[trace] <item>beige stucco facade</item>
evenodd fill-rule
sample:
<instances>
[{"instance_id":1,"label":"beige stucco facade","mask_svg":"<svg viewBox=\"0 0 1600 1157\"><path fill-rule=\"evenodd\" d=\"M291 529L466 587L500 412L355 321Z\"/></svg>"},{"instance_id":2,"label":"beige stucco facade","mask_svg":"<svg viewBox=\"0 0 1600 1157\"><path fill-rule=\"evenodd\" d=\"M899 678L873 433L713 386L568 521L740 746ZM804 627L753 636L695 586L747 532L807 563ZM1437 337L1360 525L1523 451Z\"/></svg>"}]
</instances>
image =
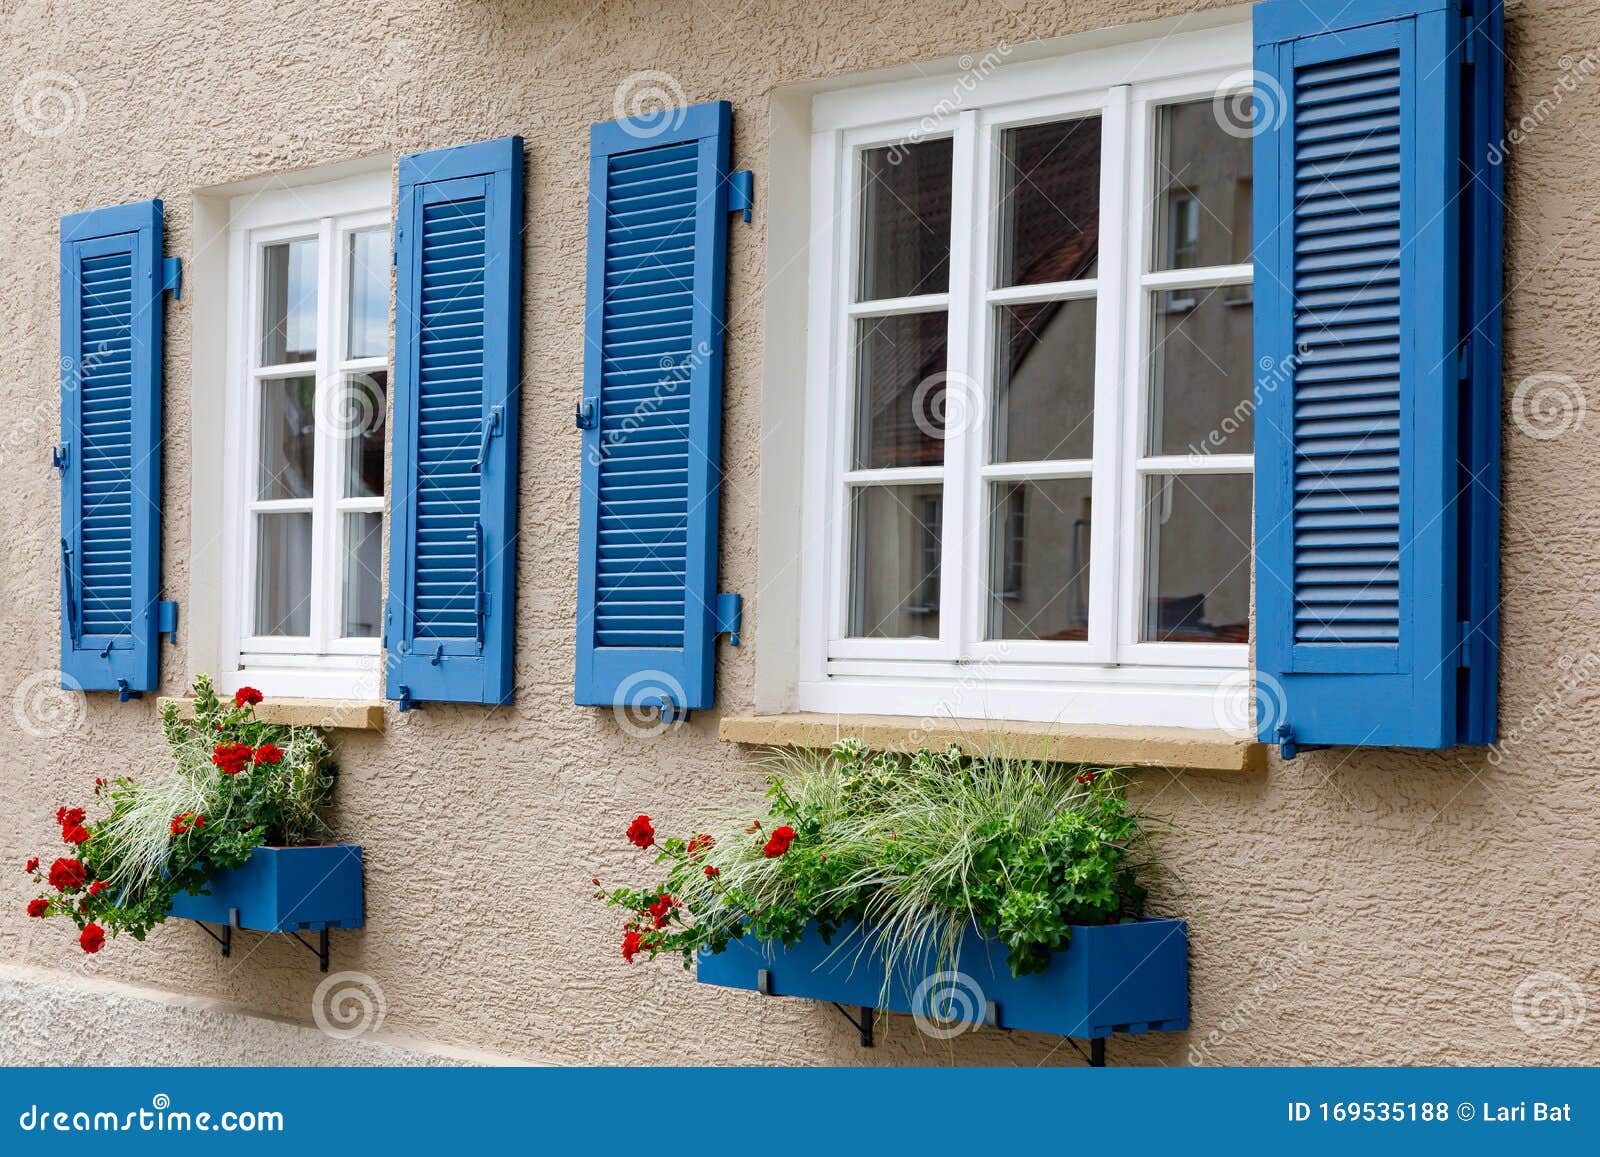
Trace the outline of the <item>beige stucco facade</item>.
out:
<instances>
[{"instance_id":1,"label":"beige stucco facade","mask_svg":"<svg viewBox=\"0 0 1600 1157\"><path fill-rule=\"evenodd\" d=\"M41 135L0 103L0 311L9 341L0 381L0 489L8 508L0 573L0 964L78 973L84 957L59 923L26 920L23 857L48 848L56 806L85 800L92 778L162 758L154 696L126 704L96 693L61 735L24 717L29 691L58 666L58 483L47 454L57 426L57 219L66 212L155 196L166 201L167 253L183 256L190 276L166 323L163 596L186 603L177 643L162 649L163 691L180 695L206 624L191 606L217 519L191 491L195 410L222 388L195 320L223 289L207 282L194 198L207 189L326 165L520 133L528 142L516 698L510 708L427 707L374 730L339 730L339 829L367 849L367 928L334 935L334 969L364 973L383 990L389 1032L487 1054L566 1063L1081 1063L1057 1038L985 1030L941 1045L895 1016L869 1053L831 1008L703 988L672 964L627 967L618 956L618 916L592 900L591 875L619 881L642 867L621 830L641 810L679 832L707 813L755 813L762 786L747 749L719 740L719 718L782 704L756 682L764 632L793 629L764 616L757 562L763 472L793 464L791 448L762 436L763 391L793 388L770 364L768 223L805 192L768 182L775 89L1219 7L1201 0L826 0L822 2L347 2L87 3L8 0L0 5L0 98L42 83L67 84L70 123ZM1600 353L1594 258L1600 203L1600 13L1583 0L1512 0L1508 22L1508 111L1522 126L1507 152L1501 749L1437 752L1329 750L1254 771L1140 771L1141 800L1170 825L1153 910L1191 920L1192 1032L1112 1041L1110 1063L1600 1063L1600 754L1600 698L1593 683L1600 617L1600 547L1596 547L1600 413L1584 415ZM734 165L756 172L756 220L731 228L721 548L722 588L747 595L744 647L721 652L717 709L670 733L640 739L605 711L572 705L579 448L571 417L582 377L588 125L611 118L617 87L644 69L668 74L690 102L725 98L735 106ZM92 965L100 977L308 1023L320 974L288 938L243 933L230 960L193 926L169 923L143 943L116 940ZM74 982L58 1016L28 1019L30 1040L90 1019L135 1057L149 1018L109 1014L101 990ZM162 1059L218 1056L199 1039L229 1029L224 1015L159 1034ZM1552 1032L1529 1020L1529 1006L1553 1001L1573 1011ZM1569 405L1565 424L1532 404L1549 382ZM39 1056L13 1045L0 1060Z\"/></svg>"}]
</instances>

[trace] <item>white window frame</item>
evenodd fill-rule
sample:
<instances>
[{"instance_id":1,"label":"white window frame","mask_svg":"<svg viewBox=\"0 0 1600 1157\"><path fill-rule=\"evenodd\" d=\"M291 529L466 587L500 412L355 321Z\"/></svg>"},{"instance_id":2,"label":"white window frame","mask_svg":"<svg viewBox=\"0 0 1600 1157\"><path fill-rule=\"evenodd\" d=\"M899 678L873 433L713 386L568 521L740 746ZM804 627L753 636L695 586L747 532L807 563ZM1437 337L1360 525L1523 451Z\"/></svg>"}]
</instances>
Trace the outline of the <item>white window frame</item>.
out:
<instances>
[{"instance_id":1,"label":"white window frame","mask_svg":"<svg viewBox=\"0 0 1600 1157\"><path fill-rule=\"evenodd\" d=\"M338 637L345 556L341 540L343 513L366 512L384 515L383 570L387 571L387 454L383 497L342 498L338 494L345 464L340 455L344 442L324 428L323 414L338 414L337 395L349 373L386 372L392 387L392 314L390 310L388 350L382 357L347 358L349 294L348 242L351 235L376 228L393 229L391 177L387 169L315 184L273 188L234 197L229 206L227 393L224 415L223 535L219 688L226 692L247 684L273 696L374 700L382 695L382 638ZM313 513L311 634L309 638L254 635L256 514L273 510ZM267 245L313 237L318 243L317 355L315 360L270 367L256 365L261 339L262 254ZM312 499L257 499L260 406L258 392L261 381L290 376L315 376L317 425Z\"/></svg>"},{"instance_id":2,"label":"white window frame","mask_svg":"<svg viewBox=\"0 0 1600 1157\"><path fill-rule=\"evenodd\" d=\"M1250 25L1237 24L1000 66L970 84L948 75L822 93L812 100L811 226L797 708L812 711L1218 729L1245 710L1250 645L1142 642L1143 478L1163 472L1252 474L1251 454L1154 456L1143 453L1148 414L1152 290L1250 285L1253 265L1154 273L1155 110L1249 85ZM851 328L858 317L948 309L948 376L977 382L990 411L991 309L997 304L1086 298L1097 300L1093 460L1073 463L987 463L988 416L975 428L951 419L942 466L850 472L853 383ZM987 640L986 572L989 537L984 490L993 480L1092 477L1097 516L1091 525L1090 625L1088 641ZM1102 123L1100 244L1098 278L1053 285L995 289L999 185L995 149L1001 130L1095 113ZM853 302L854 250L860 235L855 188L861 149L939 138L953 138L950 291L891 301ZM942 481L945 508L940 635L935 639L852 638L847 636L850 483Z\"/></svg>"}]
</instances>

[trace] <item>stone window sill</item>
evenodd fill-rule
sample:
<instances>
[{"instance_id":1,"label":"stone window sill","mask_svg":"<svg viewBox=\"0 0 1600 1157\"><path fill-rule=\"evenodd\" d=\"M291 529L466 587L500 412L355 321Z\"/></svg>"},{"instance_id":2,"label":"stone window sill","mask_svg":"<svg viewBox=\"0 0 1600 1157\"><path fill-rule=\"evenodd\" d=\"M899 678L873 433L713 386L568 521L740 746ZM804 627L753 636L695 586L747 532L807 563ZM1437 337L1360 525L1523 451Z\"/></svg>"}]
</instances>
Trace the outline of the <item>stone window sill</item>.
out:
<instances>
[{"instance_id":1,"label":"stone window sill","mask_svg":"<svg viewBox=\"0 0 1600 1157\"><path fill-rule=\"evenodd\" d=\"M895 716L793 713L722 717L718 736L725 742L753 746L823 748L842 738L854 738L875 751L908 752L922 748L941 750L953 743L969 754L1002 753L1016 757L1119 766L1146 766L1217 771L1261 772L1266 770L1266 746L1219 731L1173 728L1077 725L951 719L934 722Z\"/></svg>"},{"instance_id":2,"label":"stone window sill","mask_svg":"<svg viewBox=\"0 0 1600 1157\"><path fill-rule=\"evenodd\" d=\"M255 707L255 716L259 721L278 725L319 727L333 729L383 731L385 727L385 707L383 701L345 700L327 700L274 697ZM178 705L180 718L189 719L193 717L195 699L188 697L162 698L161 705L170 701Z\"/></svg>"}]
</instances>

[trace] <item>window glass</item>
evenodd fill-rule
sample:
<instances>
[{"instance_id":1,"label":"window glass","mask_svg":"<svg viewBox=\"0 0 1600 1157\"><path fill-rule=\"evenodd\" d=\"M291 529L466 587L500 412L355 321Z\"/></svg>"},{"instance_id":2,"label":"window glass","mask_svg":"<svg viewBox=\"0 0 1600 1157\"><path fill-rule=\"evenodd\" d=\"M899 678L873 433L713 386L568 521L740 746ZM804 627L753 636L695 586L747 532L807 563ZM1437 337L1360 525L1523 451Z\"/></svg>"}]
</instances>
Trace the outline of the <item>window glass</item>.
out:
<instances>
[{"instance_id":1,"label":"window glass","mask_svg":"<svg viewBox=\"0 0 1600 1157\"><path fill-rule=\"evenodd\" d=\"M349 374L346 379L343 406L339 419L340 434L344 439L344 476L340 494L345 498L380 497L384 494L384 461L388 371Z\"/></svg>"},{"instance_id":2,"label":"window glass","mask_svg":"<svg viewBox=\"0 0 1600 1157\"><path fill-rule=\"evenodd\" d=\"M388 323L390 260L389 232L385 228L354 233L349 236L347 274L349 290L348 313L347 358L384 357L388 351Z\"/></svg>"},{"instance_id":3,"label":"window glass","mask_svg":"<svg viewBox=\"0 0 1600 1157\"><path fill-rule=\"evenodd\" d=\"M1150 356L1150 452L1156 454L1250 453L1254 450L1252 314L1246 287L1235 286L1156 294L1152 300L1152 348Z\"/></svg>"},{"instance_id":4,"label":"window glass","mask_svg":"<svg viewBox=\"0 0 1600 1157\"><path fill-rule=\"evenodd\" d=\"M381 512L355 512L342 515L342 546L344 557L344 580L342 596L342 637L376 638L380 635L380 605L383 519Z\"/></svg>"},{"instance_id":5,"label":"window glass","mask_svg":"<svg viewBox=\"0 0 1600 1157\"><path fill-rule=\"evenodd\" d=\"M260 384L260 421L258 497L263 500L309 498L313 492L316 421L316 378L308 376L263 380Z\"/></svg>"},{"instance_id":6,"label":"window glass","mask_svg":"<svg viewBox=\"0 0 1600 1157\"><path fill-rule=\"evenodd\" d=\"M936 465L943 461L946 399L947 314L938 312L859 320L856 324L856 439L854 469L868 469Z\"/></svg>"},{"instance_id":7,"label":"window glass","mask_svg":"<svg viewBox=\"0 0 1600 1157\"><path fill-rule=\"evenodd\" d=\"M999 483L989 487L990 545L990 609L988 637L995 639L1086 640L1089 600L1091 479L1082 478Z\"/></svg>"},{"instance_id":8,"label":"window glass","mask_svg":"<svg viewBox=\"0 0 1600 1157\"><path fill-rule=\"evenodd\" d=\"M1225 131L1210 100L1161 107L1157 115L1155 270L1166 270L1240 264L1250 261L1251 241L1250 215L1252 140Z\"/></svg>"},{"instance_id":9,"label":"window glass","mask_svg":"<svg viewBox=\"0 0 1600 1157\"><path fill-rule=\"evenodd\" d=\"M262 636L306 636L310 634L312 541L313 520L311 513L263 513L257 515L257 545L255 633Z\"/></svg>"},{"instance_id":10,"label":"window glass","mask_svg":"<svg viewBox=\"0 0 1600 1157\"><path fill-rule=\"evenodd\" d=\"M851 608L849 632L854 637L893 638L935 638L939 633L942 487L935 485L878 485L855 488L852 495Z\"/></svg>"},{"instance_id":11,"label":"window glass","mask_svg":"<svg viewBox=\"0 0 1600 1157\"><path fill-rule=\"evenodd\" d=\"M1091 299L996 307L995 401L992 420L994 462L1017 462L1091 458L1093 448L1093 415L1095 364L1096 303Z\"/></svg>"},{"instance_id":12,"label":"window glass","mask_svg":"<svg viewBox=\"0 0 1600 1157\"><path fill-rule=\"evenodd\" d=\"M857 299L877 300L943 292L948 288L951 227L952 142L949 138L866 150L861 155L859 196L861 228Z\"/></svg>"},{"instance_id":13,"label":"window glass","mask_svg":"<svg viewBox=\"0 0 1600 1157\"><path fill-rule=\"evenodd\" d=\"M317 351L317 316L318 244L315 238L267 245L262 252L261 344L260 365L267 366L316 360Z\"/></svg>"},{"instance_id":14,"label":"window glass","mask_svg":"<svg viewBox=\"0 0 1600 1157\"><path fill-rule=\"evenodd\" d=\"M1155 475L1145 479L1146 561L1144 640L1163 642L1245 643L1249 641L1252 511L1252 478L1248 475Z\"/></svg>"},{"instance_id":15,"label":"window glass","mask_svg":"<svg viewBox=\"0 0 1600 1157\"><path fill-rule=\"evenodd\" d=\"M1029 285L1096 277L1098 258L1101 145L1101 125L1099 117L1082 118L1010 129L1001 134L998 162L1001 182L999 246L997 269L1000 286Z\"/></svg>"}]
</instances>

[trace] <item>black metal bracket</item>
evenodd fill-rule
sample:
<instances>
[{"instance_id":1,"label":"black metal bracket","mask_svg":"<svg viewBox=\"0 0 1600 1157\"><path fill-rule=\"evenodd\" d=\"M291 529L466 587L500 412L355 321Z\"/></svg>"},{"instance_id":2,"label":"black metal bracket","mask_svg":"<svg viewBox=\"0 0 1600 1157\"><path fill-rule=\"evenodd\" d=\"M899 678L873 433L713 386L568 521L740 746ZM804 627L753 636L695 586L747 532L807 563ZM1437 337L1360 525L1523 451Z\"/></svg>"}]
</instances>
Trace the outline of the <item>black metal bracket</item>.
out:
<instances>
[{"instance_id":1,"label":"black metal bracket","mask_svg":"<svg viewBox=\"0 0 1600 1157\"><path fill-rule=\"evenodd\" d=\"M221 933L213 931L204 921L194 921L200 929L220 945L222 958L230 958L234 931L239 928L239 914L237 908L229 908L229 924L219 926ZM298 932L291 930L288 934L297 942L318 958L320 971L325 973L329 971L330 958L329 947L329 930L324 928L319 931L318 945L314 946L301 937Z\"/></svg>"},{"instance_id":2,"label":"black metal bracket","mask_svg":"<svg viewBox=\"0 0 1600 1157\"><path fill-rule=\"evenodd\" d=\"M1106 1037L1091 1039L1090 1067L1106 1067Z\"/></svg>"},{"instance_id":3,"label":"black metal bracket","mask_svg":"<svg viewBox=\"0 0 1600 1157\"><path fill-rule=\"evenodd\" d=\"M849 1023L857 1030L860 1047L869 1048L874 1047L875 1009L870 1006L858 1006L857 1010L859 1018L852 1016L846 1008L836 1002L830 1002Z\"/></svg>"},{"instance_id":4,"label":"black metal bracket","mask_svg":"<svg viewBox=\"0 0 1600 1157\"><path fill-rule=\"evenodd\" d=\"M325 973L329 971L329 935L327 927L319 931L319 946L315 947L308 943L296 932L291 930L288 934L304 947L318 957L321 972Z\"/></svg>"}]
</instances>

